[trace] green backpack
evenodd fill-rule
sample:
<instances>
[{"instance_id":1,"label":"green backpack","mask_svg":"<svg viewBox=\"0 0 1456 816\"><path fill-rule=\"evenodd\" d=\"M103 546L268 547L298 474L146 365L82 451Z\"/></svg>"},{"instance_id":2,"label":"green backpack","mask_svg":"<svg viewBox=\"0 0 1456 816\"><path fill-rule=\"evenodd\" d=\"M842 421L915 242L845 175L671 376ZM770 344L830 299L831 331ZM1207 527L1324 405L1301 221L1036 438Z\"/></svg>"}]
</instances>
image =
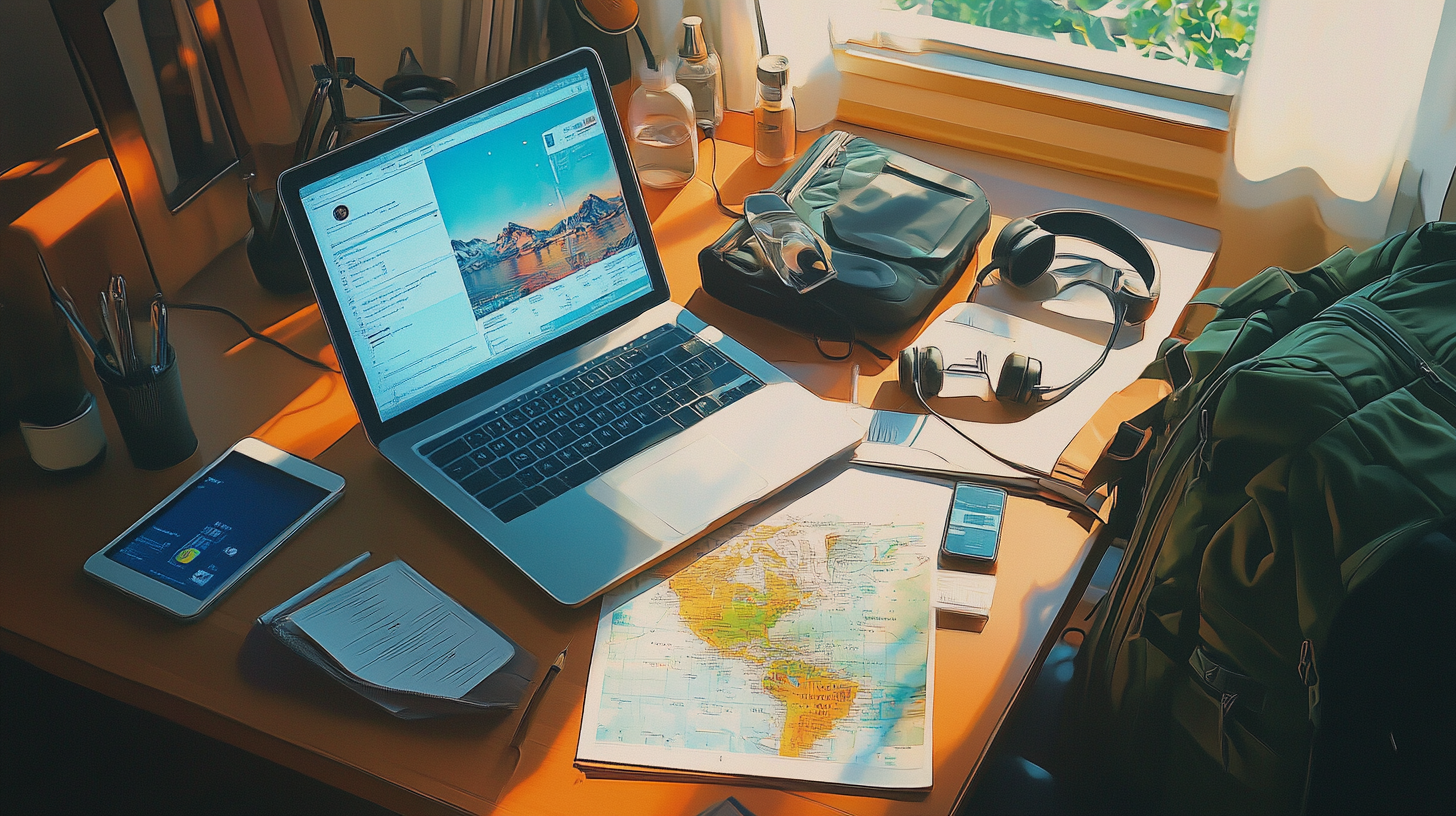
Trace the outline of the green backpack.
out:
<instances>
[{"instance_id":1,"label":"green backpack","mask_svg":"<svg viewBox=\"0 0 1456 816\"><path fill-rule=\"evenodd\" d=\"M1141 493L1118 574L1103 600L1079 659L1082 722L1107 761L1102 779L1140 792L1144 803L1173 812L1297 812L1305 795L1311 740L1320 722L1320 660L1341 607L1392 558L1456 512L1456 225L1435 222L1356 254L1347 248L1303 273L1270 268L1233 290L1208 290L1194 301L1218 306L1216 318L1192 342L1169 341L1145 376L1167 380L1175 389L1166 399L1123 427L1106 454L1129 465L1118 491L1121 497Z\"/></svg>"}]
</instances>

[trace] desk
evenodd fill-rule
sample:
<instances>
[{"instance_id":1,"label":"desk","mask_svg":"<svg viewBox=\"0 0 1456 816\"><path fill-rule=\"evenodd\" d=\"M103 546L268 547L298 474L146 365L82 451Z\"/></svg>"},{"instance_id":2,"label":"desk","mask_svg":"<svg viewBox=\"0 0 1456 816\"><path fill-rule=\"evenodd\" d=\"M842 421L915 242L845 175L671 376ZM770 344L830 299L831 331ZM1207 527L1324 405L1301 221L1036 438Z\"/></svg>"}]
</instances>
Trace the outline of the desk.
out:
<instances>
[{"instance_id":1,"label":"desk","mask_svg":"<svg viewBox=\"0 0 1456 816\"><path fill-rule=\"evenodd\" d=\"M979 765L998 727L1076 601L1100 528L1037 500L1013 498L1007 506L994 614L982 633L943 630L937 634L934 789L925 797L901 799L717 785L587 779L572 766L599 605L570 609L553 603L480 539L375 453L351 420L338 383L257 343L240 345L236 327L212 315L178 312L172 322L199 451L189 461L160 474L133 469L108 411L105 417L112 450L99 468L76 475L43 474L31 465L15 432L0 438L0 647L50 671L404 812L467 812L513 814L693 814L731 794L757 814L917 814L950 812ZM537 655L542 670L563 647L571 648L565 668L537 711L517 766L507 746L519 712L410 722L396 720L314 671L261 671L247 642L254 617L366 548L374 552L373 566L398 556ZM342 501L283 548L200 623L182 626L82 576L81 563L205 462L266 423L276 439L348 478ZM735 312L699 291L696 253L729 223L714 208L704 169L682 192L648 196L673 297L829 398L847 398L849 365L862 365L861 401L894 409L906 401L893 386L894 371L861 350L842 364L822 362L810 341ZM240 246L229 250L178 295L189 300L227 304L309 353L327 343L306 298L275 298L256 290ZM975 156L880 134L869 135L978 179L1000 212L1020 213L1085 203L983 172ZM719 179L730 202L772 180L776 172L755 166L746 147L720 141ZM1107 208L1137 230L1196 249L1211 263L1218 234L1164 218ZM966 275L941 307L964 297L971 281ZM1206 276L1208 265L1164 273ZM996 217L988 243L1006 219ZM1098 437L1084 432L1075 447Z\"/></svg>"}]
</instances>

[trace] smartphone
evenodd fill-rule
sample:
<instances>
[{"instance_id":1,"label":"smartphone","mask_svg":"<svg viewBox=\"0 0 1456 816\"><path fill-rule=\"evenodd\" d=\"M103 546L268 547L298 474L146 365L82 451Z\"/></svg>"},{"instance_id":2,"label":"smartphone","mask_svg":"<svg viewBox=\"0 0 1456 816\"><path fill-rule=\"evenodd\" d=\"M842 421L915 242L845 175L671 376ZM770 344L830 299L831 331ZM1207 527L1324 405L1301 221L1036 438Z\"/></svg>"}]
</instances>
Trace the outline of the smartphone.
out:
<instances>
[{"instance_id":1,"label":"smartphone","mask_svg":"<svg viewBox=\"0 0 1456 816\"><path fill-rule=\"evenodd\" d=\"M963 482L956 485L950 516L942 549L943 554L954 559L968 559L980 562L992 562L996 560L1007 494L1004 490Z\"/></svg>"},{"instance_id":2,"label":"smartphone","mask_svg":"<svg viewBox=\"0 0 1456 816\"><path fill-rule=\"evenodd\" d=\"M86 561L84 571L93 577L183 620L197 620L284 542L341 496L346 482L338 475L254 438L244 438L188 480L121 535Z\"/></svg>"}]
</instances>

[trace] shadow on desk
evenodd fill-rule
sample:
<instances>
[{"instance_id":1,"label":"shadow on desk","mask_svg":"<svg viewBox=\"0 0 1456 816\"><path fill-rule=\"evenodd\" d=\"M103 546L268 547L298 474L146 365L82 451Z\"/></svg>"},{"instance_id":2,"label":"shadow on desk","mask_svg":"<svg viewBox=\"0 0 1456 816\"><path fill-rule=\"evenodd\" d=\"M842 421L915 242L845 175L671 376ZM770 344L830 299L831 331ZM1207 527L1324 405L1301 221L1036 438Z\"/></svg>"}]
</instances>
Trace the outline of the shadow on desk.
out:
<instances>
[{"instance_id":1,"label":"shadow on desk","mask_svg":"<svg viewBox=\"0 0 1456 816\"><path fill-rule=\"evenodd\" d=\"M226 744L52 676L6 653L0 655L0 759L0 812L36 814L63 813L169 814L176 813L248 814L295 813L388 816L388 810Z\"/></svg>"}]
</instances>

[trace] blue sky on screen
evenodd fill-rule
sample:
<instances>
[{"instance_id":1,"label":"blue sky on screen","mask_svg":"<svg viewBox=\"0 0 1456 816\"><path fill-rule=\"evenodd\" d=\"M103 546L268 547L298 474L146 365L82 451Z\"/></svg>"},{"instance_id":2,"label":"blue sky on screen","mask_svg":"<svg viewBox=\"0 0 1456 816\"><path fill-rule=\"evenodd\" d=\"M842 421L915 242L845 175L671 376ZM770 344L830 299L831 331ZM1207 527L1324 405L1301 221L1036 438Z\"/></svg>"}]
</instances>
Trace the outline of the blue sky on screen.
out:
<instances>
[{"instance_id":1,"label":"blue sky on screen","mask_svg":"<svg viewBox=\"0 0 1456 816\"><path fill-rule=\"evenodd\" d=\"M564 211L557 197L556 182L545 149L543 134L561 123L596 110L591 93L582 93L497 129L425 161L448 234L455 240L483 239L494 240L508 221L539 229L549 228L576 209L589 192L605 198L620 194L621 189L605 137L598 137L577 149L560 179Z\"/></svg>"}]
</instances>

